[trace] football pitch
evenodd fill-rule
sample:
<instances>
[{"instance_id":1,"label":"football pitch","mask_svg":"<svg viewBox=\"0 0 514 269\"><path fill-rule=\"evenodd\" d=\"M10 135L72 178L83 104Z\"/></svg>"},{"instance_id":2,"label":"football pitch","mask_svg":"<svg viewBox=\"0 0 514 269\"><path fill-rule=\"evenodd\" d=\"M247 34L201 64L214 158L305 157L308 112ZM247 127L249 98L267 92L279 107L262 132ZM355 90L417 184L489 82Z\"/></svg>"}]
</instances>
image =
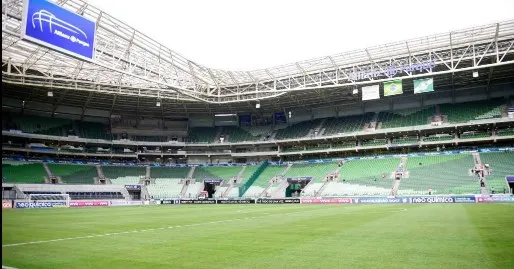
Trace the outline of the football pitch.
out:
<instances>
[{"instance_id":1,"label":"football pitch","mask_svg":"<svg viewBox=\"0 0 514 269\"><path fill-rule=\"evenodd\" d=\"M309 268L514 268L514 204L431 204L409 205L288 205L175 205L127 207L31 209L10 209L2 211L2 265L18 268L75 268Z\"/></svg>"}]
</instances>

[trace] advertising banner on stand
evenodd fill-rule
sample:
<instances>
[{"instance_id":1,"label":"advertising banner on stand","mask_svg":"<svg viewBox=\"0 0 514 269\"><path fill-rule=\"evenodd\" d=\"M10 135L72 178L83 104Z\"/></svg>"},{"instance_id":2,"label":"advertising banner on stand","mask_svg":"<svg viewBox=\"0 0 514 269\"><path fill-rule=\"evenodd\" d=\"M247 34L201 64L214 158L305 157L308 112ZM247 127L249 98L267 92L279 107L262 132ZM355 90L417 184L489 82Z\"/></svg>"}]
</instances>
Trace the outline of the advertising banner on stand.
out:
<instances>
[{"instance_id":1,"label":"advertising banner on stand","mask_svg":"<svg viewBox=\"0 0 514 269\"><path fill-rule=\"evenodd\" d=\"M308 198L304 198L300 200L302 204L349 204L353 203L353 202L352 198L314 198L310 199Z\"/></svg>"},{"instance_id":2,"label":"advertising banner on stand","mask_svg":"<svg viewBox=\"0 0 514 269\"><path fill-rule=\"evenodd\" d=\"M18 208L46 208L63 207L67 207L67 206L66 202L15 202L15 207Z\"/></svg>"},{"instance_id":3,"label":"advertising banner on stand","mask_svg":"<svg viewBox=\"0 0 514 269\"><path fill-rule=\"evenodd\" d=\"M12 200L2 200L2 208L12 208L12 204L13 204Z\"/></svg>"},{"instance_id":4,"label":"advertising banner on stand","mask_svg":"<svg viewBox=\"0 0 514 269\"><path fill-rule=\"evenodd\" d=\"M80 201L82 200L77 200L75 201L70 201L69 206L72 207L80 207L99 206L109 206L111 205L111 201L100 201L96 200L90 201L86 200Z\"/></svg>"},{"instance_id":5,"label":"advertising banner on stand","mask_svg":"<svg viewBox=\"0 0 514 269\"><path fill-rule=\"evenodd\" d=\"M256 202L258 204L298 204L300 203L300 199L257 199Z\"/></svg>"},{"instance_id":6,"label":"advertising banner on stand","mask_svg":"<svg viewBox=\"0 0 514 269\"><path fill-rule=\"evenodd\" d=\"M396 203L406 203L409 201L405 198L406 199L398 198L397 198L377 197L360 197L356 198L353 198L353 203L356 204L377 204Z\"/></svg>"},{"instance_id":7,"label":"advertising banner on stand","mask_svg":"<svg viewBox=\"0 0 514 269\"><path fill-rule=\"evenodd\" d=\"M407 198L409 203L454 203L454 198L450 197L440 196L423 196L419 197L409 197Z\"/></svg>"},{"instance_id":8,"label":"advertising banner on stand","mask_svg":"<svg viewBox=\"0 0 514 269\"><path fill-rule=\"evenodd\" d=\"M477 201L477 203L514 203L514 196L483 196L477 195L476 199Z\"/></svg>"}]
</instances>

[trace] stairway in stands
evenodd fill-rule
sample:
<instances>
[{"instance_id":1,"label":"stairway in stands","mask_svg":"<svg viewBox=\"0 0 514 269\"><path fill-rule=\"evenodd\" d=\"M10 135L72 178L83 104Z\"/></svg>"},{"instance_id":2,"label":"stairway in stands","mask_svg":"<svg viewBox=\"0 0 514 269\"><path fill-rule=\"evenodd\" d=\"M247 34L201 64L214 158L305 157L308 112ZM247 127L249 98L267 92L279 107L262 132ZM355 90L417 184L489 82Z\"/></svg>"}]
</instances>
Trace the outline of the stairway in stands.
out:
<instances>
[{"instance_id":1,"label":"stairway in stands","mask_svg":"<svg viewBox=\"0 0 514 269\"><path fill-rule=\"evenodd\" d=\"M489 194L487 180L486 174L487 175L489 174L484 170L484 176L481 177L484 183L484 184L483 188L482 185L480 188L482 196L483 195L487 195ZM483 170L482 164L479 153L477 152L473 152L472 154L474 162L474 168L476 168L482 167L482 168Z\"/></svg>"},{"instance_id":2,"label":"stairway in stands","mask_svg":"<svg viewBox=\"0 0 514 269\"><path fill-rule=\"evenodd\" d=\"M393 185L391 192L391 195L394 196L396 195L398 190L400 186L401 180L403 178L408 178L409 174L406 170L407 164L407 157L402 157L398 166L395 172L393 172L392 177L395 179Z\"/></svg>"}]
</instances>

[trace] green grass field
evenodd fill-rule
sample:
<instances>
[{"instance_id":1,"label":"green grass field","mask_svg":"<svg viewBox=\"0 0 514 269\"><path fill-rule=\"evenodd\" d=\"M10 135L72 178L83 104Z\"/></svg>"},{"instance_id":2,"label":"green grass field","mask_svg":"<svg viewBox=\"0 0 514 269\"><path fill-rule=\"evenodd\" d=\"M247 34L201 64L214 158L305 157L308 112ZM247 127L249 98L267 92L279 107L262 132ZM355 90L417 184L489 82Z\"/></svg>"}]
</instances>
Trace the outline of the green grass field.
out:
<instances>
[{"instance_id":1,"label":"green grass field","mask_svg":"<svg viewBox=\"0 0 514 269\"><path fill-rule=\"evenodd\" d=\"M2 265L19 268L75 268L309 268L493 268L514 268L514 204L428 204L424 205L200 205L82 208L30 209L11 209L2 211ZM33 242L21 245L11 244ZM66 239L58 241L47 240Z\"/></svg>"}]
</instances>

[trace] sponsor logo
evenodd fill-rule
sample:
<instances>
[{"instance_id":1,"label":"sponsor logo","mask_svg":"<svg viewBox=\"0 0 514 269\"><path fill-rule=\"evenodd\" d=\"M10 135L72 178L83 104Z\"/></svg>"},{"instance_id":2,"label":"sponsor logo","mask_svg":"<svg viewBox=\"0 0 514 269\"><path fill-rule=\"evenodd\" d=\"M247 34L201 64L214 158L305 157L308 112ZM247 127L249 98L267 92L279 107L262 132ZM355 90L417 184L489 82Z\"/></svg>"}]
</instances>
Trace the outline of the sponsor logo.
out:
<instances>
[{"instance_id":1,"label":"sponsor logo","mask_svg":"<svg viewBox=\"0 0 514 269\"><path fill-rule=\"evenodd\" d=\"M300 203L300 199L259 199L255 202L257 203L262 204L296 204Z\"/></svg>"},{"instance_id":2,"label":"sponsor logo","mask_svg":"<svg viewBox=\"0 0 514 269\"><path fill-rule=\"evenodd\" d=\"M125 185L125 188L128 190L141 190L141 185Z\"/></svg>"},{"instance_id":3,"label":"sponsor logo","mask_svg":"<svg viewBox=\"0 0 514 269\"><path fill-rule=\"evenodd\" d=\"M506 196L497 196L495 197L477 197L477 202L480 203L496 203L494 202L501 203L507 203L514 202L514 197Z\"/></svg>"},{"instance_id":4,"label":"sponsor logo","mask_svg":"<svg viewBox=\"0 0 514 269\"><path fill-rule=\"evenodd\" d=\"M217 203L220 204L251 204L255 203L255 200L217 200Z\"/></svg>"},{"instance_id":5,"label":"sponsor logo","mask_svg":"<svg viewBox=\"0 0 514 269\"><path fill-rule=\"evenodd\" d=\"M455 203L474 203L476 202L475 197L453 197Z\"/></svg>"},{"instance_id":6,"label":"sponsor logo","mask_svg":"<svg viewBox=\"0 0 514 269\"><path fill-rule=\"evenodd\" d=\"M66 203L64 202L16 202L15 206L17 207L15 208L43 208L62 207L66 207Z\"/></svg>"},{"instance_id":7,"label":"sponsor logo","mask_svg":"<svg viewBox=\"0 0 514 269\"><path fill-rule=\"evenodd\" d=\"M180 204L216 204L216 200L180 200Z\"/></svg>"},{"instance_id":8,"label":"sponsor logo","mask_svg":"<svg viewBox=\"0 0 514 269\"><path fill-rule=\"evenodd\" d=\"M316 198L314 199L303 199L301 200L303 204L350 204L353 202L352 198L332 198L326 199Z\"/></svg>"},{"instance_id":9,"label":"sponsor logo","mask_svg":"<svg viewBox=\"0 0 514 269\"><path fill-rule=\"evenodd\" d=\"M2 201L2 208L12 208L12 202L10 201Z\"/></svg>"},{"instance_id":10,"label":"sponsor logo","mask_svg":"<svg viewBox=\"0 0 514 269\"><path fill-rule=\"evenodd\" d=\"M108 206L111 204L110 201L71 201L70 203L70 207L79 207L96 206Z\"/></svg>"},{"instance_id":11,"label":"sponsor logo","mask_svg":"<svg viewBox=\"0 0 514 269\"><path fill-rule=\"evenodd\" d=\"M25 14L23 14L23 25L25 26L23 32L24 38L52 48L81 58L85 60L92 60L94 51L94 45L96 26L95 22L90 20L64 8L51 2L43 0L25 0Z\"/></svg>"},{"instance_id":12,"label":"sponsor logo","mask_svg":"<svg viewBox=\"0 0 514 269\"><path fill-rule=\"evenodd\" d=\"M412 197L411 199L411 203L454 203L454 199L451 197Z\"/></svg>"},{"instance_id":13,"label":"sponsor logo","mask_svg":"<svg viewBox=\"0 0 514 269\"><path fill-rule=\"evenodd\" d=\"M354 203L358 203L367 204L365 203L372 204L391 203L405 203L403 199L399 198L356 198L355 200L354 198Z\"/></svg>"}]
</instances>

